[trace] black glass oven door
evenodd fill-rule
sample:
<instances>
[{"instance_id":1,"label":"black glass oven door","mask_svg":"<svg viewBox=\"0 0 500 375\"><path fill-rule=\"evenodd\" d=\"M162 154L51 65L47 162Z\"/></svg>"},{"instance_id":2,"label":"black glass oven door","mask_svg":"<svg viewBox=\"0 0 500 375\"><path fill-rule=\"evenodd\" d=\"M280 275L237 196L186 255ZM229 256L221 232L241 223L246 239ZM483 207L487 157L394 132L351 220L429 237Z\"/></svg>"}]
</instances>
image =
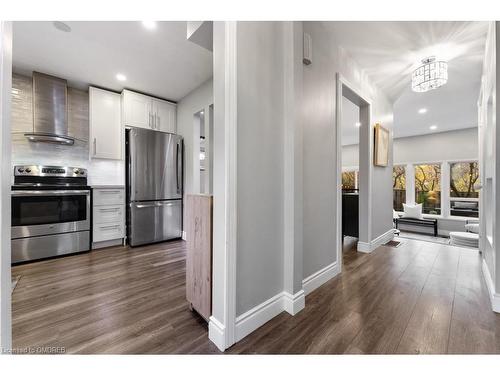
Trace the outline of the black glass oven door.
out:
<instances>
[{"instance_id":1,"label":"black glass oven door","mask_svg":"<svg viewBox=\"0 0 500 375\"><path fill-rule=\"evenodd\" d=\"M55 191L48 194L42 191L38 192L14 191L12 195L12 226L25 226L49 224L84 221L87 220L87 201L89 192L72 193L63 191Z\"/></svg>"}]
</instances>

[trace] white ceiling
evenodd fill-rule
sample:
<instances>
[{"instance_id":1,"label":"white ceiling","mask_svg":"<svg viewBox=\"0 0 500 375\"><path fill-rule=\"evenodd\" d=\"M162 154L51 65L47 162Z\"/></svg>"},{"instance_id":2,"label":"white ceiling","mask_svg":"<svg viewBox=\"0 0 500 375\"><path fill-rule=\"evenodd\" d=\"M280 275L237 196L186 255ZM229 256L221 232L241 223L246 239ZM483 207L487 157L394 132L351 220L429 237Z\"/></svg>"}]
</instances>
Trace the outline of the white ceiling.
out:
<instances>
[{"instance_id":1,"label":"white ceiling","mask_svg":"<svg viewBox=\"0 0 500 375\"><path fill-rule=\"evenodd\" d=\"M68 34L55 28L51 22L14 22L13 49L13 65L16 72L30 75L33 70L66 78L71 86L84 88L90 85L95 85L118 91L127 88L171 100L177 101L207 80L212 76L212 52L186 40L186 22L157 22L157 29L151 30L144 28L141 22L65 22L73 29ZM116 73L122 73L128 78L125 82L116 81Z\"/></svg>"},{"instance_id":2,"label":"white ceiling","mask_svg":"<svg viewBox=\"0 0 500 375\"><path fill-rule=\"evenodd\" d=\"M352 56L371 79L394 103L394 137L402 137L430 133L429 125L437 125L437 132L477 126L477 110L476 103L478 98L487 26L487 22L422 22L328 22L329 26L336 34L340 44ZM415 93L411 91L411 72L419 66L422 59L433 55L448 62L449 79L447 84L439 89L424 93ZM428 112L423 115L417 113L419 108L427 108Z\"/></svg>"}]
</instances>

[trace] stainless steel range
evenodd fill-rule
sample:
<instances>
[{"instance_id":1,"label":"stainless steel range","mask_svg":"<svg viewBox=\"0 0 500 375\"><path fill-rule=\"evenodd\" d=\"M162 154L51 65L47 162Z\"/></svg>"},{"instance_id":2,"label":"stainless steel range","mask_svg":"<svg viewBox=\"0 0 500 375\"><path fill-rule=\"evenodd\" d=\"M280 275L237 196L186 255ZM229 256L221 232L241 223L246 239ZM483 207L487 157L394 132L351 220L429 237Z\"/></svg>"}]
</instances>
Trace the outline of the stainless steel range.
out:
<instances>
[{"instance_id":1,"label":"stainless steel range","mask_svg":"<svg viewBox=\"0 0 500 375\"><path fill-rule=\"evenodd\" d=\"M17 263L90 250L90 188L87 184L87 169L70 167L30 165L14 166L14 184L12 188L12 228L11 232L12 244L12 263Z\"/></svg>"}]
</instances>

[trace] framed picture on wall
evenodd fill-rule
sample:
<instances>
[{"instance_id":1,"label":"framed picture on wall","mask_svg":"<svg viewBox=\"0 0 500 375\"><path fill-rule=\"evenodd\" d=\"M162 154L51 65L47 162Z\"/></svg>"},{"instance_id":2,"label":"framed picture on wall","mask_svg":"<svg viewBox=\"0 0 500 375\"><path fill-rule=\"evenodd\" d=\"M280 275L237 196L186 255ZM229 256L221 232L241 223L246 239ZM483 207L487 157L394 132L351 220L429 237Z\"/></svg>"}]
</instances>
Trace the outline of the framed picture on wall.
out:
<instances>
[{"instance_id":1,"label":"framed picture on wall","mask_svg":"<svg viewBox=\"0 0 500 375\"><path fill-rule=\"evenodd\" d=\"M389 130L383 127L378 123L377 123L374 130L375 132L374 141L375 145L374 150L374 166L382 166L384 167L388 165L389 147Z\"/></svg>"}]
</instances>

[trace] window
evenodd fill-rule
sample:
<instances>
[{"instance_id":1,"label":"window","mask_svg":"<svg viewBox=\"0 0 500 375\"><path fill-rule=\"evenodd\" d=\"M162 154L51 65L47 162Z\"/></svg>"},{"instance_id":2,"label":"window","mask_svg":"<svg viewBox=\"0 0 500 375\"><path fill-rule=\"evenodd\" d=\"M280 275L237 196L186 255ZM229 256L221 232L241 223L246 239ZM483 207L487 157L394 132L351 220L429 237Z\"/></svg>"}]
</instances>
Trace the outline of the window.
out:
<instances>
[{"instance_id":1,"label":"window","mask_svg":"<svg viewBox=\"0 0 500 375\"><path fill-rule=\"evenodd\" d=\"M358 186L358 172L356 171L345 171L343 172L342 173L342 190L356 190Z\"/></svg>"},{"instance_id":2,"label":"window","mask_svg":"<svg viewBox=\"0 0 500 375\"><path fill-rule=\"evenodd\" d=\"M403 211L403 203L406 203L406 170L405 166L394 166L393 169L393 209L397 211Z\"/></svg>"},{"instance_id":3,"label":"window","mask_svg":"<svg viewBox=\"0 0 500 375\"><path fill-rule=\"evenodd\" d=\"M479 194L478 190L479 180L479 168L477 162L472 161L470 162L458 162L450 164L450 215L455 216L478 217L479 213L478 207L479 203Z\"/></svg>"},{"instance_id":4,"label":"window","mask_svg":"<svg viewBox=\"0 0 500 375\"><path fill-rule=\"evenodd\" d=\"M415 199L416 203L421 203L423 207L422 213L440 215L441 213L441 188L440 184L441 176L441 164L421 164L415 166Z\"/></svg>"}]
</instances>

